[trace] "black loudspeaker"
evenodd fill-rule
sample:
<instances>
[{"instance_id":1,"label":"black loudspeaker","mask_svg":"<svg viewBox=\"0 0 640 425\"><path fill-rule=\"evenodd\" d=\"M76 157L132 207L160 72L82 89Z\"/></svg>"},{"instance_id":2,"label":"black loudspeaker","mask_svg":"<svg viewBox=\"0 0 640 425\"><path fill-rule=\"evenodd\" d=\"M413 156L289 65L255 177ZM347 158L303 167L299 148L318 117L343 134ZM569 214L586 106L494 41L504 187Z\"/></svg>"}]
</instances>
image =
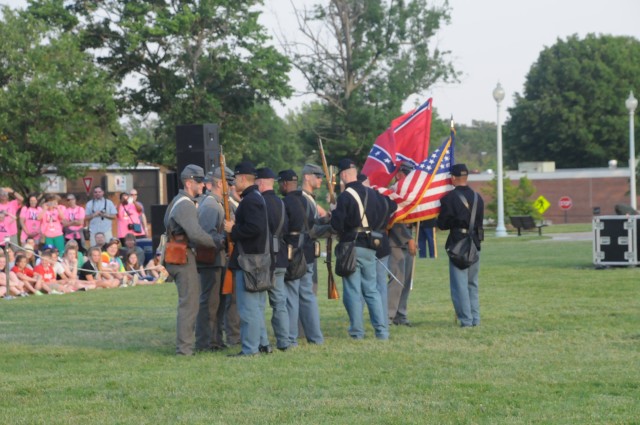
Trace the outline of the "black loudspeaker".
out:
<instances>
[{"instance_id":1,"label":"black loudspeaker","mask_svg":"<svg viewBox=\"0 0 640 425\"><path fill-rule=\"evenodd\" d=\"M219 137L217 124L202 124L200 125L180 125L176 126L176 144L177 172L179 176L184 167L189 164L196 164L204 169L205 174L213 169L219 162Z\"/></svg>"},{"instance_id":2,"label":"black loudspeaker","mask_svg":"<svg viewBox=\"0 0 640 425\"><path fill-rule=\"evenodd\" d=\"M165 176L166 182L166 187L167 199L170 201L177 195L180 187L179 182L178 173L174 172L167 172Z\"/></svg>"},{"instance_id":3,"label":"black loudspeaker","mask_svg":"<svg viewBox=\"0 0 640 425\"><path fill-rule=\"evenodd\" d=\"M168 205L153 204L155 205L151 205L151 215L152 235L152 239L153 251L155 252L160 242L161 235L165 233L166 229L164 225L164 218Z\"/></svg>"}]
</instances>

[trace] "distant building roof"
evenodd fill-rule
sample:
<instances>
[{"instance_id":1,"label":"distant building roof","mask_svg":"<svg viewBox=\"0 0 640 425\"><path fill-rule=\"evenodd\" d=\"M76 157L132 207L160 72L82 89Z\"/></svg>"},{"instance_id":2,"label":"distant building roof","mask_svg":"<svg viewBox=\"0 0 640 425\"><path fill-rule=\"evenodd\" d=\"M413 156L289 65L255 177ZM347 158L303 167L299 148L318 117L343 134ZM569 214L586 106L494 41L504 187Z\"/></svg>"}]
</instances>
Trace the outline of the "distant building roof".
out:
<instances>
[{"instance_id":1,"label":"distant building roof","mask_svg":"<svg viewBox=\"0 0 640 425\"><path fill-rule=\"evenodd\" d=\"M143 163L139 163L135 166L131 165L122 165L118 163L115 163L107 165L99 163L77 163L73 165L91 170L119 171L120 170L157 170L165 168L161 166ZM53 165L45 167L45 172L51 172L56 171L57 167Z\"/></svg>"},{"instance_id":2,"label":"distant building roof","mask_svg":"<svg viewBox=\"0 0 640 425\"><path fill-rule=\"evenodd\" d=\"M571 179L603 178L620 177L629 177L629 168L583 168L579 169L557 169L552 172L529 172L527 173L515 171L506 171L505 176L512 180L518 180L525 176L531 180L548 180ZM484 173L480 174L469 174L469 181L491 181L496 175L492 173Z\"/></svg>"}]
</instances>

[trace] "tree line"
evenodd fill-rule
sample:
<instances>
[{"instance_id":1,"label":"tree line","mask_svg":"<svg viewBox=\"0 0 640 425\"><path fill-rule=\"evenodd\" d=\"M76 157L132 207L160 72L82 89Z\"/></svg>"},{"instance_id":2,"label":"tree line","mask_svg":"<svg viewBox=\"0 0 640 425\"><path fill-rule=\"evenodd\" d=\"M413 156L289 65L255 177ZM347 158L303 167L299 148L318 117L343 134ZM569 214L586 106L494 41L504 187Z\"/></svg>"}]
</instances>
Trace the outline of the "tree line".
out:
<instances>
[{"instance_id":1,"label":"tree line","mask_svg":"<svg viewBox=\"0 0 640 425\"><path fill-rule=\"evenodd\" d=\"M281 39L279 47L259 21L261 0L185 0L181 2L149 0L30 0L25 10L0 9L0 146L2 183L25 193L37 189L42 168L54 164L60 175L72 178L83 172L73 164L89 162L135 164L140 161L175 167L175 125L217 122L229 164L248 158L278 169L308 161L317 162L316 140L322 136L330 162L347 155L362 163L376 138L402 110L403 103L413 94L425 95L435 83L457 83L460 72L451 64L451 52L434 48L433 37L452 18L449 4L435 5L425 0L323 0L311 8L295 9L299 30L294 40ZM555 160L558 166L597 165L605 159L624 158L620 140L624 134L624 98L640 74L640 43L631 37L589 36L581 41L576 35L545 49L527 77L524 95L518 94L505 128L506 163L513 168L519 160ZM495 123L475 122L468 126L457 126L457 160L479 170L495 169ZM281 119L270 104L287 99L293 94L288 75L293 68L302 74L314 100ZM432 126L432 146L449 133L449 120L438 117L436 109Z\"/></svg>"}]
</instances>

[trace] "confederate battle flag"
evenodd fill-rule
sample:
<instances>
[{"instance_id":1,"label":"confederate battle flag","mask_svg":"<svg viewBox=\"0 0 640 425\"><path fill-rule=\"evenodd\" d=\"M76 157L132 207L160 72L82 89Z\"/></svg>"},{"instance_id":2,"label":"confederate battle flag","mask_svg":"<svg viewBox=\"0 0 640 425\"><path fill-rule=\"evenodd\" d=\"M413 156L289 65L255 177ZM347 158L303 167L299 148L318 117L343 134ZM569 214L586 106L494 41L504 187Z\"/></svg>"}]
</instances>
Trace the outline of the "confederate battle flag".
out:
<instances>
[{"instance_id":1,"label":"confederate battle flag","mask_svg":"<svg viewBox=\"0 0 640 425\"><path fill-rule=\"evenodd\" d=\"M419 164L428 156L430 128L432 113L432 99L430 98L417 109L393 120L390 127L377 138L362 169L362 173L367 175L371 184L380 187L386 187L394 177L401 161L410 161L415 167Z\"/></svg>"}]
</instances>

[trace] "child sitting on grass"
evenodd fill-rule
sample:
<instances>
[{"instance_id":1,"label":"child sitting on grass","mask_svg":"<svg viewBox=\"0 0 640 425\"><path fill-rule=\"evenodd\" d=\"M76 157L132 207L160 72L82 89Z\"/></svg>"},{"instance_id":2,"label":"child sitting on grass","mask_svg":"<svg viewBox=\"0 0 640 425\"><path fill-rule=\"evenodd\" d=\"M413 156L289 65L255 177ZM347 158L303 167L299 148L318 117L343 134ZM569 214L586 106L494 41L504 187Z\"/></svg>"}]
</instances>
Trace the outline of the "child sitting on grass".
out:
<instances>
[{"instance_id":1,"label":"child sitting on grass","mask_svg":"<svg viewBox=\"0 0 640 425\"><path fill-rule=\"evenodd\" d=\"M120 283L118 279L111 278L110 275L102 273L102 260L101 255L102 253L100 247L95 246L90 248L87 254L88 259L79 271L80 280L88 282L89 284L93 284L98 288L114 288L118 287Z\"/></svg>"},{"instance_id":2,"label":"child sitting on grass","mask_svg":"<svg viewBox=\"0 0 640 425\"><path fill-rule=\"evenodd\" d=\"M147 274L143 268L138 262L138 257L136 251L130 250L125 256L125 270L133 277L132 281L134 285L146 285L155 283L155 280L153 276Z\"/></svg>"},{"instance_id":3,"label":"child sitting on grass","mask_svg":"<svg viewBox=\"0 0 640 425\"><path fill-rule=\"evenodd\" d=\"M164 283L169 275L164 266L160 263L161 251L156 251L155 257L148 262L146 266L146 273L152 276L156 283Z\"/></svg>"},{"instance_id":4,"label":"child sitting on grass","mask_svg":"<svg viewBox=\"0 0 640 425\"><path fill-rule=\"evenodd\" d=\"M73 292L73 288L63 281L57 280L56 272L53 266L54 265L54 261L52 257L52 250L47 249L42 252L40 264L34 268L34 273L41 276L43 283L51 289L50 294L62 294L70 292Z\"/></svg>"},{"instance_id":5,"label":"child sitting on grass","mask_svg":"<svg viewBox=\"0 0 640 425\"><path fill-rule=\"evenodd\" d=\"M77 291L84 291L97 288L95 284L79 279L79 262L78 257L79 253L77 250L77 243L71 239L66 245L64 256L59 263L62 270L62 274L58 272L58 276L62 278ZM74 246L71 242L72 242L76 245Z\"/></svg>"},{"instance_id":6,"label":"child sitting on grass","mask_svg":"<svg viewBox=\"0 0 640 425\"><path fill-rule=\"evenodd\" d=\"M9 291L9 295L18 296L25 296L29 295L25 291L24 284L20 281L15 273L12 270L9 274L9 280L10 286ZM5 270L7 266L7 258L3 250L0 250L0 296L4 296L7 295L7 285L6 274Z\"/></svg>"},{"instance_id":7,"label":"child sitting on grass","mask_svg":"<svg viewBox=\"0 0 640 425\"><path fill-rule=\"evenodd\" d=\"M32 269L28 266L26 257L23 253L16 255L15 265L12 269L12 271L23 284L26 292L36 295L42 295L43 293L39 290L42 286L41 280L38 275L35 275Z\"/></svg>"}]
</instances>

